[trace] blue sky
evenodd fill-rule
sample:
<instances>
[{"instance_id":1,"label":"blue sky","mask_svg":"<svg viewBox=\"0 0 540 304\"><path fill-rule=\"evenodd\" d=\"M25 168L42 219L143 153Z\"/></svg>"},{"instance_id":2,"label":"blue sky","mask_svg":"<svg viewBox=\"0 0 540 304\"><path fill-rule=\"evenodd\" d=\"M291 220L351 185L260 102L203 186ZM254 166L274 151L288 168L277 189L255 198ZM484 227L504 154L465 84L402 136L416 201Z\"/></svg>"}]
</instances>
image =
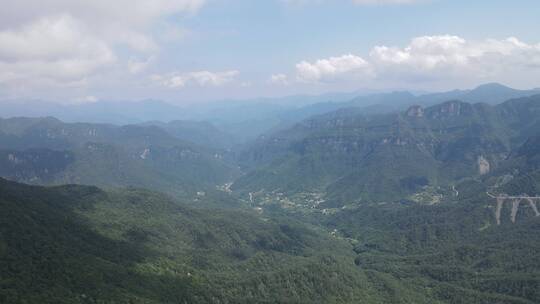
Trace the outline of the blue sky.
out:
<instances>
[{"instance_id":1,"label":"blue sky","mask_svg":"<svg viewBox=\"0 0 540 304\"><path fill-rule=\"evenodd\" d=\"M436 90L471 87L482 83L495 81L522 88L539 87L540 71L540 2L534 1L365 0L155 0L149 3L143 0L126 1L82 0L13 1L1 0L3 9L0 13L0 94L4 99L33 98L52 99L64 102L90 102L98 100L156 98L179 103L223 99L368 89L389 90L395 89Z\"/></svg>"}]
</instances>

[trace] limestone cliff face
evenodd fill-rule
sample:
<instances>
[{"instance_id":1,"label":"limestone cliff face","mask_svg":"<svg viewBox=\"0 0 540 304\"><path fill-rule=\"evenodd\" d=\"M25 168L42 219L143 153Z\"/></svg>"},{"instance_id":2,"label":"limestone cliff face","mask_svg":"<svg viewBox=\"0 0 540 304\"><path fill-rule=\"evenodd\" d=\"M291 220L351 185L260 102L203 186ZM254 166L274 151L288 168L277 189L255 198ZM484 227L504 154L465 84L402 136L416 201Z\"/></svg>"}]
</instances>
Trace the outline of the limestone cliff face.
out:
<instances>
[{"instance_id":1,"label":"limestone cliff face","mask_svg":"<svg viewBox=\"0 0 540 304\"><path fill-rule=\"evenodd\" d=\"M449 101L433 107L429 108L428 116L433 119L437 119L444 118L460 116L469 114L473 112L473 107L471 104L460 101L454 100L456 101Z\"/></svg>"},{"instance_id":2,"label":"limestone cliff face","mask_svg":"<svg viewBox=\"0 0 540 304\"><path fill-rule=\"evenodd\" d=\"M481 156L478 157L477 163L478 167L478 171L480 175L484 175L489 173L491 169L491 166L488 160L481 155Z\"/></svg>"},{"instance_id":3,"label":"limestone cliff face","mask_svg":"<svg viewBox=\"0 0 540 304\"><path fill-rule=\"evenodd\" d=\"M424 110L421 106L417 105L413 105L407 110L406 115L410 117L423 117L424 115Z\"/></svg>"},{"instance_id":4,"label":"limestone cliff face","mask_svg":"<svg viewBox=\"0 0 540 304\"><path fill-rule=\"evenodd\" d=\"M235 182L232 188L254 192L261 189L284 190L291 192L323 191L337 201L346 202L360 198L368 200L390 200L413 191L417 180L427 180L432 186L446 186L465 178L487 175L498 169L517 143L538 132L539 120L540 96L495 106L484 104L471 104L456 100L423 108L418 105L409 107L405 112L374 115L348 109L313 117L287 129L268 134L254 145L242 152L241 159L256 168ZM537 144L531 142L522 153L537 155ZM540 157L527 157L528 167L534 165L540 167Z\"/></svg>"},{"instance_id":5,"label":"limestone cliff face","mask_svg":"<svg viewBox=\"0 0 540 304\"><path fill-rule=\"evenodd\" d=\"M57 151L45 149L30 149L22 151L10 150L4 150L0 149L0 176L5 177L9 179L21 181L27 183L45 183L50 181L58 174L64 170L74 161L74 157L72 153L68 151Z\"/></svg>"}]
</instances>

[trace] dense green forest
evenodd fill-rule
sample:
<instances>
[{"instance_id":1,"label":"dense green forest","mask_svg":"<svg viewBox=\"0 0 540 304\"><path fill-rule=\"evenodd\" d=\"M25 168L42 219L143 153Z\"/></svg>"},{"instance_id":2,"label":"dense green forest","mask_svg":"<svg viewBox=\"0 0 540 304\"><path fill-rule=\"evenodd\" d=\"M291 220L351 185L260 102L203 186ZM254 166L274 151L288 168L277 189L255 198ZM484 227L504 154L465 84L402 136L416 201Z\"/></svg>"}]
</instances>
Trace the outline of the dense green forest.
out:
<instances>
[{"instance_id":1,"label":"dense green forest","mask_svg":"<svg viewBox=\"0 0 540 304\"><path fill-rule=\"evenodd\" d=\"M144 190L130 189L106 192L94 187L78 186L63 186L51 188L34 187L1 180L0 185L0 203L3 211L0 217L0 303L216 303L343 302L366 297L380 299L361 270L354 268L354 254L349 244L292 221L262 219L252 214L241 211L205 210L190 208L175 202L165 196Z\"/></svg>"},{"instance_id":2,"label":"dense green forest","mask_svg":"<svg viewBox=\"0 0 540 304\"><path fill-rule=\"evenodd\" d=\"M368 115L361 109L344 109L310 118L288 129L262 137L241 153L239 158L248 172L235 181L231 188L239 192L281 192L289 195L301 192L323 193L326 201L331 201L338 206L353 201L379 201L398 200L417 192L425 186L440 187L449 187L464 178L481 176L498 167L509 154L540 130L540 94L534 96L511 100L495 106L482 103L472 104L455 100L428 107L412 106L406 111L381 115Z\"/></svg>"},{"instance_id":3,"label":"dense green forest","mask_svg":"<svg viewBox=\"0 0 540 304\"><path fill-rule=\"evenodd\" d=\"M411 304L506 303L527 304L540 303L540 234L540 200L496 199L507 196L531 196L540 195L540 96L536 95L507 101L499 105L475 104L454 100L426 107L413 105L399 112L373 114L360 107L338 109L274 130L243 146L212 123L175 121L169 123L153 122L125 126L62 122L53 118L22 118L0 119L0 177L0 222L0 303L366 303ZM389 98L419 101L410 94L395 94Z\"/></svg>"},{"instance_id":4,"label":"dense green forest","mask_svg":"<svg viewBox=\"0 0 540 304\"><path fill-rule=\"evenodd\" d=\"M0 0L0 304L540 304L540 0L503 1L429 0Z\"/></svg>"},{"instance_id":5,"label":"dense green forest","mask_svg":"<svg viewBox=\"0 0 540 304\"><path fill-rule=\"evenodd\" d=\"M502 303L535 303L539 301L540 270L537 261L537 253L540 248L539 223L536 218L527 216L516 225L506 221L500 226L494 225L492 212L480 198L442 206L365 206L321 218L321 226L308 225L283 214L267 217L233 207L226 210L189 207L160 194L138 189L126 189L106 192L97 188L82 186L64 186L49 188L23 185L2 180L0 190L2 212L0 224L0 299L4 303L327 303Z\"/></svg>"},{"instance_id":6,"label":"dense green forest","mask_svg":"<svg viewBox=\"0 0 540 304\"><path fill-rule=\"evenodd\" d=\"M65 123L53 118L20 118L0 119L0 165L0 173L3 177L27 183L38 184L63 184L70 183L94 185L105 187L134 186L152 189L179 196L189 195L207 189L214 189L215 185L230 182L238 173L238 168L225 160L226 154L223 150L212 147L205 147L177 137L153 125L135 125L119 126L104 124L74 123Z\"/></svg>"}]
</instances>

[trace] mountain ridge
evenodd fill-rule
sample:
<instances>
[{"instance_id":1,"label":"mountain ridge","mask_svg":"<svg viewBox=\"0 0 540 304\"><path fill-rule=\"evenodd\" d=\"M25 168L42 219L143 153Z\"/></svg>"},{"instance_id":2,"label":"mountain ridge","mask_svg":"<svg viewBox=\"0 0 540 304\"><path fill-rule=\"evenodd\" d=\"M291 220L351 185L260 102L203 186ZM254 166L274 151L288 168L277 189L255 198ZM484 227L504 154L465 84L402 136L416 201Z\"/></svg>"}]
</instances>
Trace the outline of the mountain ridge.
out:
<instances>
[{"instance_id":1,"label":"mountain ridge","mask_svg":"<svg viewBox=\"0 0 540 304\"><path fill-rule=\"evenodd\" d=\"M350 200L362 192L386 194L375 198L383 199L403 197L408 191L401 192L406 179L421 179L433 185L444 185L468 176L475 176L482 173L481 167L487 161L492 169L505 158L508 153L537 131L540 100L539 95L509 101L495 106L480 103L472 104L461 101L449 101L426 108L413 107L415 116L406 111L399 114L367 115L358 112L342 110L308 119L287 130L262 138L242 155L248 168L256 168L235 182L232 189L255 192L263 188L267 191L278 190L287 192L318 191L327 187L327 191L338 194L360 188L365 189L348 194L338 200ZM293 180L282 177L297 176ZM385 180L391 176L399 180ZM302 175L302 184L296 180ZM426 186L424 181L417 186Z\"/></svg>"}]
</instances>

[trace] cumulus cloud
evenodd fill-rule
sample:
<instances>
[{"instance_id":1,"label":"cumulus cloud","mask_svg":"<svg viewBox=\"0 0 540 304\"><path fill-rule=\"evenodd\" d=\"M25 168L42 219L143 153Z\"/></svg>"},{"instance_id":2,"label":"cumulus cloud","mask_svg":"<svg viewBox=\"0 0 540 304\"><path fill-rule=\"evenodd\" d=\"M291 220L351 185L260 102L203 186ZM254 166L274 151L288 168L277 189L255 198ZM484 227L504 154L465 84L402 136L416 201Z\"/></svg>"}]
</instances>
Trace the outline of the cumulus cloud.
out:
<instances>
[{"instance_id":1,"label":"cumulus cloud","mask_svg":"<svg viewBox=\"0 0 540 304\"><path fill-rule=\"evenodd\" d=\"M222 86L228 83L235 81L240 71L232 70L227 71L215 72L205 71L201 71L182 73L172 73L165 75L153 75L152 80L161 85L170 88L182 88L188 86L196 85L202 87L213 87Z\"/></svg>"},{"instance_id":2,"label":"cumulus cloud","mask_svg":"<svg viewBox=\"0 0 540 304\"><path fill-rule=\"evenodd\" d=\"M359 75L367 79L395 79L403 82L425 80L423 81L457 78L497 80L506 76L519 74L526 75L540 72L540 44L527 44L514 37L501 40L489 39L481 41L468 41L462 37L447 35L438 36L423 36L412 39L409 44L403 47L389 46L375 46L365 58L352 54L324 59L320 59L313 62L302 61L296 65L296 76L298 80L305 82L331 82L337 80L346 80L357 79Z\"/></svg>"},{"instance_id":3,"label":"cumulus cloud","mask_svg":"<svg viewBox=\"0 0 540 304\"><path fill-rule=\"evenodd\" d=\"M33 22L41 18L62 15L68 15L82 24L86 25L90 32L111 44L124 44L138 51L155 51L157 45L149 31L149 26L162 16L174 15L179 13L190 14L195 12L203 6L206 0L116 0L112 1L104 0L48 0L46 5L37 0L18 0L2 7L0 11L0 29L16 28Z\"/></svg>"},{"instance_id":4,"label":"cumulus cloud","mask_svg":"<svg viewBox=\"0 0 540 304\"><path fill-rule=\"evenodd\" d=\"M22 85L29 88L35 85L64 85L85 84L87 78L102 70L114 67L123 68L130 73L139 73L147 67L150 61L130 59L124 64L119 64L119 58L132 56L151 58L159 49L159 45L150 33L153 22L165 15L172 15L181 13L188 14L194 13L203 6L206 0L117 0L113 1L99 0L48 0L46 5L36 0L18 0L3 6L0 12L0 84L12 86Z\"/></svg>"},{"instance_id":5,"label":"cumulus cloud","mask_svg":"<svg viewBox=\"0 0 540 304\"><path fill-rule=\"evenodd\" d=\"M117 24L124 26L128 25L136 27L147 24L156 18L165 15L171 15L179 13L193 13L200 9L204 4L206 0L116 0L112 1L106 0L47 0L46 5L40 1L32 0L17 0L3 6L0 12L0 26L4 27L24 23L46 16L68 13L79 19L85 23L93 24L97 27Z\"/></svg>"},{"instance_id":6,"label":"cumulus cloud","mask_svg":"<svg viewBox=\"0 0 540 304\"><path fill-rule=\"evenodd\" d=\"M288 85L289 83L288 76L280 73L281 74L275 74L270 77L269 81L271 84L282 85Z\"/></svg>"},{"instance_id":7,"label":"cumulus cloud","mask_svg":"<svg viewBox=\"0 0 540 304\"><path fill-rule=\"evenodd\" d=\"M13 30L0 31L0 82L27 82L45 80L70 83L74 81L78 81L102 68L115 62L116 58L114 52L108 44L90 34L85 26L69 15L61 15L59 16L42 18L20 28Z\"/></svg>"},{"instance_id":8,"label":"cumulus cloud","mask_svg":"<svg viewBox=\"0 0 540 304\"><path fill-rule=\"evenodd\" d=\"M442 35L444 36L426 36L414 38L405 48L381 46L375 47L370 54L370 60L377 68L378 75L383 76L438 78L445 77L497 77L506 72L526 72L531 69L538 69L540 65L540 45L529 45L513 37L502 40L489 39L482 41L469 41L457 36Z\"/></svg>"},{"instance_id":9,"label":"cumulus cloud","mask_svg":"<svg viewBox=\"0 0 540 304\"><path fill-rule=\"evenodd\" d=\"M311 63L307 61L302 61L296 65L297 77L298 81L307 82L333 81L343 77L350 77L365 76L371 74L370 64L361 57L350 54L337 57L331 57L327 59L321 59Z\"/></svg>"}]
</instances>

